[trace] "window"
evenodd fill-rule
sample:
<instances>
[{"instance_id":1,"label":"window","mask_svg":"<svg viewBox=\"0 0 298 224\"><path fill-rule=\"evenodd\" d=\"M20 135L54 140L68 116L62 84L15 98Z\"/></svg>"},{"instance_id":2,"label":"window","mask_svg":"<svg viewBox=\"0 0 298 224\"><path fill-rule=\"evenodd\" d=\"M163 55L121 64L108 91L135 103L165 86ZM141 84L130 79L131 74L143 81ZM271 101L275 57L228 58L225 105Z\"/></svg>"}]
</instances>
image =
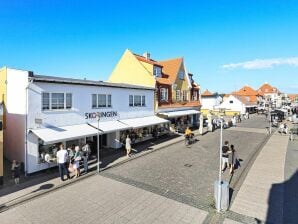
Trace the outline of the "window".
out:
<instances>
[{"instance_id":1,"label":"window","mask_svg":"<svg viewBox=\"0 0 298 224\"><path fill-rule=\"evenodd\" d=\"M92 107L93 109L107 107L112 107L112 99L110 93L109 95L103 94L92 94Z\"/></svg>"},{"instance_id":2,"label":"window","mask_svg":"<svg viewBox=\"0 0 298 224\"><path fill-rule=\"evenodd\" d=\"M168 89L166 88L161 88L160 91L160 100L163 101L168 101Z\"/></svg>"},{"instance_id":3,"label":"window","mask_svg":"<svg viewBox=\"0 0 298 224\"><path fill-rule=\"evenodd\" d=\"M107 106L110 107L111 107L111 95L108 95L108 99Z\"/></svg>"},{"instance_id":4,"label":"window","mask_svg":"<svg viewBox=\"0 0 298 224\"><path fill-rule=\"evenodd\" d=\"M145 106L145 96L142 96L142 106Z\"/></svg>"},{"instance_id":5,"label":"window","mask_svg":"<svg viewBox=\"0 0 298 224\"><path fill-rule=\"evenodd\" d=\"M98 94L98 107L106 107L106 95L102 94Z\"/></svg>"},{"instance_id":6,"label":"window","mask_svg":"<svg viewBox=\"0 0 298 224\"><path fill-rule=\"evenodd\" d=\"M183 81L184 77L184 71L179 71L179 79L182 79Z\"/></svg>"},{"instance_id":7,"label":"window","mask_svg":"<svg viewBox=\"0 0 298 224\"><path fill-rule=\"evenodd\" d=\"M135 95L134 98L134 106L141 106L142 105L141 102L141 96L139 95Z\"/></svg>"},{"instance_id":8,"label":"window","mask_svg":"<svg viewBox=\"0 0 298 224\"><path fill-rule=\"evenodd\" d=\"M97 94L92 94L92 108L97 108Z\"/></svg>"},{"instance_id":9,"label":"window","mask_svg":"<svg viewBox=\"0 0 298 224\"><path fill-rule=\"evenodd\" d=\"M232 104L233 104L233 100L230 100L229 103Z\"/></svg>"},{"instance_id":10,"label":"window","mask_svg":"<svg viewBox=\"0 0 298 224\"><path fill-rule=\"evenodd\" d=\"M133 106L133 95L129 95L129 106Z\"/></svg>"},{"instance_id":11,"label":"window","mask_svg":"<svg viewBox=\"0 0 298 224\"><path fill-rule=\"evenodd\" d=\"M50 94L48 93L42 93L42 110L49 110L50 108Z\"/></svg>"},{"instance_id":12,"label":"window","mask_svg":"<svg viewBox=\"0 0 298 224\"><path fill-rule=\"evenodd\" d=\"M71 109L72 107L72 94L70 93L51 93L43 92L42 95L42 110L52 110L67 109Z\"/></svg>"},{"instance_id":13,"label":"window","mask_svg":"<svg viewBox=\"0 0 298 224\"><path fill-rule=\"evenodd\" d=\"M195 102L197 99L198 93L199 92L195 91L194 90L192 98Z\"/></svg>"},{"instance_id":14,"label":"window","mask_svg":"<svg viewBox=\"0 0 298 224\"><path fill-rule=\"evenodd\" d=\"M180 101L181 100L180 97L180 90L176 90L176 101Z\"/></svg>"},{"instance_id":15,"label":"window","mask_svg":"<svg viewBox=\"0 0 298 224\"><path fill-rule=\"evenodd\" d=\"M129 95L129 106L133 106L138 107L142 106L142 107L146 106L145 96L137 95Z\"/></svg>"},{"instance_id":16,"label":"window","mask_svg":"<svg viewBox=\"0 0 298 224\"><path fill-rule=\"evenodd\" d=\"M66 109L71 109L72 107L72 94L70 93L66 93Z\"/></svg>"},{"instance_id":17,"label":"window","mask_svg":"<svg viewBox=\"0 0 298 224\"><path fill-rule=\"evenodd\" d=\"M187 91L182 91L182 99L183 101L187 101Z\"/></svg>"},{"instance_id":18,"label":"window","mask_svg":"<svg viewBox=\"0 0 298 224\"><path fill-rule=\"evenodd\" d=\"M161 77L162 76L161 71L161 67L155 66L153 67L154 71L154 76L159 77Z\"/></svg>"}]
</instances>

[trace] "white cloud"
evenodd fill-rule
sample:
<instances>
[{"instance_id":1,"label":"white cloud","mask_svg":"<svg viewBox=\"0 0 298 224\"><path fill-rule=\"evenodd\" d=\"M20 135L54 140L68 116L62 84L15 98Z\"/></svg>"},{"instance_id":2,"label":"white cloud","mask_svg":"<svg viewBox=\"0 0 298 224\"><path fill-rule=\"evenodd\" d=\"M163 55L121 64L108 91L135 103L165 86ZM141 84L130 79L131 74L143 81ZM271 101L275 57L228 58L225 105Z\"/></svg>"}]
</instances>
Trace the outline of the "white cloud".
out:
<instances>
[{"instance_id":1,"label":"white cloud","mask_svg":"<svg viewBox=\"0 0 298 224\"><path fill-rule=\"evenodd\" d=\"M227 69L232 69L241 68L249 70L253 70L270 68L281 65L298 66L298 57L293 57L289 58L283 58L263 59L256 59L254 60L237 63L233 63L222 65L222 68Z\"/></svg>"}]
</instances>

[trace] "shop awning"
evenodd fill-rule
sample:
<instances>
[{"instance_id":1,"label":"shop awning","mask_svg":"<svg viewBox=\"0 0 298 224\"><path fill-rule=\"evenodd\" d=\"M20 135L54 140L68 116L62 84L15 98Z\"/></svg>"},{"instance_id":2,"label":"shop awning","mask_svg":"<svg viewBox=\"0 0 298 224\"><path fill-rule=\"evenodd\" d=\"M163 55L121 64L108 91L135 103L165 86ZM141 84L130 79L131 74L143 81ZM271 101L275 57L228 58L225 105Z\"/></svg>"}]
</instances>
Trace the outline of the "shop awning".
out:
<instances>
[{"instance_id":1,"label":"shop awning","mask_svg":"<svg viewBox=\"0 0 298 224\"><path fill-rule=\"evenodd\" d=\"M166 116L169 118L183 116L197 114L201 113L200 112L196 110L184 110L182 111L163 112L158 114Z\"/></svg>"},{"instance_id":2,"label":"shop awning","mask_svg":"<svg viewBox=\"0 0 298 224\"><path fill-rule=\"evenodd\" d=\"M131 119L127 119L119 120L121 122L133 128L139 128L149 126L156 125L164 123L168 123L169 121L158 117L156 116L146 116L148 117L135 118Z\"/></svg>"},{"instance_id":3,"label":"shop awning","mask_svg":"<svg viewBox=\"0 0 298 224\"><path fill-rule=\"evenodd\" d=\"M98 130L94 128L87 124L79 124L81 125L76 125L60 127L50 127L39 129L31 129L30 131L32 132L42 140L43 140L44 144L50 144L75 139L96 135L98 132Z\"/></svg>"},{"instance_id":4,"label":"shop awning","mask_svg":"<svg viewBox=\"0 0 298 224\"><path fill-rule=\"evenodd\" d=\"M132 127L124 123L120 122L116 120L115 121L111 121L99 122L99 130L103 132L104 133L109 133L113 132L118 131L129 129L133 128ZM90 125L97 129L98 127L98 123L96 122L92 122L94 123L90 123Z\"/></svg>"}]
</instances>

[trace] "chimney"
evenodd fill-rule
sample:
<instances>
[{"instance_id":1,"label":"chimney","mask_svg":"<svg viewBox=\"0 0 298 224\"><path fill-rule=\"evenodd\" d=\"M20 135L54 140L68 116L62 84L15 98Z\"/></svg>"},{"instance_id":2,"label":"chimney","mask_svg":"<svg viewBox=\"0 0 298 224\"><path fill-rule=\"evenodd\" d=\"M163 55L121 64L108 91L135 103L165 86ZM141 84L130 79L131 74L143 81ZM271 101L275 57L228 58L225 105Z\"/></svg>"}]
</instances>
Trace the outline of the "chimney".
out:
<instances>
[{"instance_id":1,"label":"chimney","mask_svg":"<svg viewBox=\"0 0 298 224\"><path fill-rule=\"evenodd\" d=\"M143 55L143 57L144 57L148 60L150 60L150 53L149 52L145 52Z\"/></svg>"}]
</instances>

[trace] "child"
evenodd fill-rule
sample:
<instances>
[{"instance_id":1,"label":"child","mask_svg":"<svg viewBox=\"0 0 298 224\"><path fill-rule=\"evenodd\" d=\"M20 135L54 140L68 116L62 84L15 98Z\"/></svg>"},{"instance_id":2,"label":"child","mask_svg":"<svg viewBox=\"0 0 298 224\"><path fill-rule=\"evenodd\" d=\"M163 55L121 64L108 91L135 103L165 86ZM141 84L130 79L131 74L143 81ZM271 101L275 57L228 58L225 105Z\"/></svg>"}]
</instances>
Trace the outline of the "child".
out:
<instances>
[{"instance_id":1,"label":"child","mask_svg":"<svg viewBox=\"0 0 298 224\"><path fill-rule=\"evenodd\" d=\"M19 162L16 161L15 163L14 170L14 180L16 185L20 184L19 183L20 173L20 167Z\"/></svg>"}]
</instances>

